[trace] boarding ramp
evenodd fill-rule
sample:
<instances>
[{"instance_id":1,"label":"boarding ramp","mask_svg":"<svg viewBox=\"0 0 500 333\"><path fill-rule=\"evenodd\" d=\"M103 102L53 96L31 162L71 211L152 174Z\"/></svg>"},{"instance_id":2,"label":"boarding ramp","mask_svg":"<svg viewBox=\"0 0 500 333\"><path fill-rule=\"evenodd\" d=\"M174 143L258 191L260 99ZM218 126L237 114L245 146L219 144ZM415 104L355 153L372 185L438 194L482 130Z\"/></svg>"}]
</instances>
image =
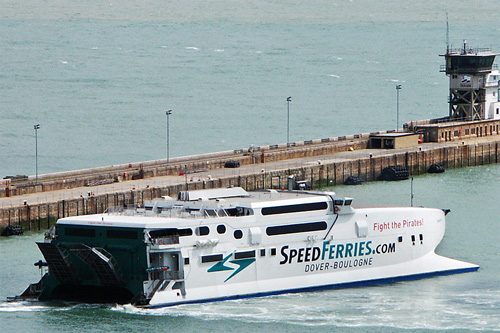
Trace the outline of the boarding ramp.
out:
<instances>
[{"instance_id":1,"label":"boarding ramp","mask_svg":"<svg viewBox=\"0 0 500 333\"><path fill-rule=\"evenodd\" d=\"M110 253L103 249L90 247L84 244L75 244L70 247L70 251L77 256L92 268L103 285L112 286L123 285L124 282L123 275L115 259Z\"/></svg>"},{"instance_id":2,"label":"boarding ramp","mask_svg":"<svg viewBox=\"0 0 500 333\"><path fill-rule=\"evenodd\" d=\"M65 249L57 246L51 243L37 242L39 248L48 264L50 273L54 275L60 283L65 284L69 284L76 283L80 281L75 271L68 258L70 253Z\"/></svg>"}]
</instances>

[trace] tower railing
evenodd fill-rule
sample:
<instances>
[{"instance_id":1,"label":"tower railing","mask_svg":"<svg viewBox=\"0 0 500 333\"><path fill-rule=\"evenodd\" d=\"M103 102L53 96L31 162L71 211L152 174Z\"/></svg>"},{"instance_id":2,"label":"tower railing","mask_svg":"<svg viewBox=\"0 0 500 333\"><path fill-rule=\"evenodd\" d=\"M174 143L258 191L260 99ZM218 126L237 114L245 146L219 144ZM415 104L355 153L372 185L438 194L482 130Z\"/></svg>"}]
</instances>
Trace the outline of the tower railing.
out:
<instances>
[{"instance_id":1,"label":"tower railing","mask_svg":"<svg viewBox=\"0 0 500 333\"><path fill-rule=\"evenodd\" d=\"M454 48L448 49L446 55L463 54L472 54L487 53L491 53L493 49L489 48L468 48L464 49L463 47L461 48Z\"/></svg>"},{"instance_id":2,"label":"tower railing","mask_svg":"<svg viewBox=\"0 0 500 333\"><path fill-rule=\"evenodd\" d=\"M441 65L440 68L440 72L444 72L456 74L461 73L467 74L468 73L485 72L489 72L489 71L498 69L498 65L496 64L491 65L493 66L479 67L467 67L453 68L446 65Z\"/></svg>"}]
</instances>

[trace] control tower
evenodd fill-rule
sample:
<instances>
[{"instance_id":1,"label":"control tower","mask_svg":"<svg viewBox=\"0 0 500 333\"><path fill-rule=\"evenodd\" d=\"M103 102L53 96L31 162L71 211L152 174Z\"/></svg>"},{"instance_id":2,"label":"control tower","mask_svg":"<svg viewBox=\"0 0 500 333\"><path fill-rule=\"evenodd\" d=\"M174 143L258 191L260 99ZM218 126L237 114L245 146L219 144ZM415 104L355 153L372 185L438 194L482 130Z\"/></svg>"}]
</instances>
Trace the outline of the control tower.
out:
<instances>
[{"instance_id":1,"label":"control tower","mask_svg":"<svg viewBox=\"0 0 500 333\"><path fill-rule=\"evenodd\" d=\"M500 119L500 73L494 63L496 54L491 52L491 49L481 48L469 48L465 39L463 43L463 48L459 49L448 49L444 55L446 64L441 67L441 72L445 72L450 79L449 90L449 116L450 120L462 120L466 121L475 120Z\"/></svg>"}]
</instances>

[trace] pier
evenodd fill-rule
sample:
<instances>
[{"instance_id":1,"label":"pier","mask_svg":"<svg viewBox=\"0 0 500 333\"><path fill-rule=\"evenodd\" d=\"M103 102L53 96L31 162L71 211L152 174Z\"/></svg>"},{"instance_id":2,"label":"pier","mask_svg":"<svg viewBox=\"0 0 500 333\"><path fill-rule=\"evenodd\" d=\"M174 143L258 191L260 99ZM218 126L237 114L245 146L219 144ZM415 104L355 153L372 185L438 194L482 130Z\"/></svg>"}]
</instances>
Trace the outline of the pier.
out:
<instances>
[{"instance_id":1,"label":"pier","mask_svg":"<svg viewBox=\"0 0 500 333\"><path fill-rule=\"evenodd\" d=\"M500 138L500 73L494 62L496 55L489 49L471 49L464 40L463 48L455 50L447 47L444 65L441 70L449 77L449 116L437 119L423 120L406 123L401 130L361 134L304 141L273 145L167 159L40 175L2 180L0 184L0 231L10 225L22 225L25 230L38 230L47 228L58 219L63 217L105 212L109 207L129 205L143 205L144 201L163 196L175 196L180 191L235 186L240 186L247 190L262 189L288 189L291 176L296 181L306 181L314 188L343 184L349 176L359 177L364 181L375 181L387 166L397 166L406 168L410 175L419 175L427 172L431 165L438 164L446 169L498 163Z\"/></svg>"},{"instance_id":2,"label":"pier","mask_svg":"<svg viewBox=\"0 0 500 333\"><path fill-rule=\"evenodd\" d=\"M392 149L368 149L370 134L364 134L278 145L222 152L162 160L144 162L42 175L38 176L38 184L34 180L34 176L9 182L4 181L0 189L0 229L13 225L22 225L25 230L43 230L54 224L58 218L104 212L110 207L129 205L142 205L146 200L167 195L176 196L179 191L234 186L240 186L248 190L269 188L287 189L290 175L297 181L308 181L313 188L343 184L349 175L359 177L365 181L375 181L386 166L404 165L412 175L425 174L431 165L437 163L447 169L499 163L500 135L487 136L436 143L422 143L410 148ZM226 161L239 161L240 168L224 168Z\"/></svg>"}]
</instances>

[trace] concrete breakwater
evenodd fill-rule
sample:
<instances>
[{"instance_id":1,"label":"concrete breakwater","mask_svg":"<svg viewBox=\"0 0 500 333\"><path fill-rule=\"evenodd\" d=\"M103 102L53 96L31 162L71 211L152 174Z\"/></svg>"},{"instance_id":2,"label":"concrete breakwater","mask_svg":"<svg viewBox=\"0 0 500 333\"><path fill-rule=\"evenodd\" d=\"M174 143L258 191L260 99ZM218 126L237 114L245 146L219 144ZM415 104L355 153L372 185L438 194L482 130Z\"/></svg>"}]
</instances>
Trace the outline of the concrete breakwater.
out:
<instances>
[{"instance_id":1,"label":"concrete breakwater","mask_svg":"<svg viewBox=\"0 0 500 333\"><path fill-rule=\"evenodd\" d=\"M18 196L28 194L60 190L86 186L90 187L124 181L189 173L223 168L227 160L237 161L242 165L259 164L312 156L320 156L337 153L351 149L366 149L370 133L354 135L321 139L290 143L290 148L285 144L256 147L181 157L171 158L168 163L166 159L109 166L39 175L37 184L34 176L15 177L11 182L6 185L0 186L0 198Z\"/></svg>"},{"instance_id":2,"label":"concrete breakwater","mask_svg":"<svg viewBox=\"0 0 500 333\"><path fill-rule=\"evenodd\" d=\"M499 162L500 141L498 139L484 142L459 142L445 146L425 144L418 148L395 151L387 150L383 151L363 149L363 144L358 140L359 150L354 150L354 140L343 145L344 153L338 153L328 156L330 149L324 155L316 155L315 159L321 156L321 160L316 163L301 161L298 155L293 167L269 167L272 163L257 163L263 168L258 172L252 172L245 174L220 176L212 178L201 177L185 183L181 181L167 186L138 188L97 195L84 196L49 202L4 207L0 208L0 230L9 225L21 224L25 230L39 230L46 229L58 219L63 217L105 212L109 207L142 204L147 200L165 195L175 196L179 191L233 186L240 186L248 190L271 188L287 188L288 177L292 175L298 180L309 180L315 188L326 185L331 186L342 184L350 175L360 177L366 181L376 180L383 168L393 165L405 165L413 176L426 173L431 164L437 163L442 165L447 169L490 164ZM311 154L310 151L295 148L288 152L286 150L276 151L277 156L269 155L270 159L280 159L280 155L296 155Z\"/></svg>"}]
</instances>

